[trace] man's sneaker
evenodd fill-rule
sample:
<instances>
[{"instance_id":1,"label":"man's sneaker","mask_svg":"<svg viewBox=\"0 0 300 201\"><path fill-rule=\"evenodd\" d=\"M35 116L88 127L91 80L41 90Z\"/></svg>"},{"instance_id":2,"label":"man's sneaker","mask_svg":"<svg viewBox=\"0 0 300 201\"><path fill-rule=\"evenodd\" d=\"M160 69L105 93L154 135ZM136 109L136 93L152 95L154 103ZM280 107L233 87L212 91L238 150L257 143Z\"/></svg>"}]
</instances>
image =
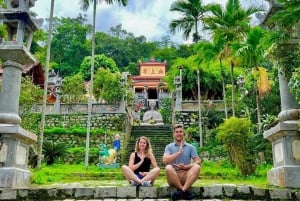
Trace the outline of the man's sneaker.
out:
<instances>
[{"instance_id":1,"label":"man's sneaker","mask_svg":"<svg viewBox=\"0 0 300 201\"><path fill-rule=\"evenodd\" d=\"M193 200L195 196L193 192L187 191L185 192L184 193L184 199L187 200Z\"/></svg>"},{"instance_id":2,"label":"man's sneaker","mask_svg":"<svg viewBox=\"0 0 300 201\"><path fill-rule=\"evenodd\" d=\"M180 190L175 191L177 192L172 193L171 198L173 201L179 200L183 199L184 195L184 192Z\"/></svg>"},{"instance_id":3,"label":"man's sneaker","mask_svg":"<svg viewBox=\"0 0 300 201\"><path fill-rule=\"evenodd\" d=\"M136 182L132 180L130 180L131 187L132 186L137 186L138 185L137 182Z\"/></svg>"},{"instance_id":4,"label":"man's sneaker","mask_svg":"<svg viewBox=\"0 0 300 201\"><path fill-rule=\"evenodd\" d=\"M151 180L148 181L144 181L142 182L142 186L147 187L153 186L151 184Z\"/></svg>"}]
</instances>

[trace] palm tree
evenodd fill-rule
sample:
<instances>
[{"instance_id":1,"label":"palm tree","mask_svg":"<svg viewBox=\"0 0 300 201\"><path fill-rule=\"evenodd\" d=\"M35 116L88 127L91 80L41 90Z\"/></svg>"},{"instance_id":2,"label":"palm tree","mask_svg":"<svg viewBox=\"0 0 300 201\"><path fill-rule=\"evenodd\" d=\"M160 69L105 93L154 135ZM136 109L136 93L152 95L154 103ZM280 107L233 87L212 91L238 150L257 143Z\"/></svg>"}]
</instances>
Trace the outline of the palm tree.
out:
<instances>
[{"instance_id":1,"label":"palm tree","mask_svg":"<svg viewBox=\"0 0 300 201\"><path fill-rule=\"evenodd\" d=\"M183 30L183 35L187 40L190 35L193 28L194 28L193 39L194 42L199 42L200 38L198 31L198 25L199 21L203 21L202 20L206 11L206 7L202 4L201 0L178 0L174 2L171 5L170 11L180 12L184 16L181 18L172 20L170 24L169 25L170 31L173 35L175 33L176 29L181 30Z\"/></svg>"},{"instance_id":2,"label":"palm tree","mask_svg":"<svg viewBox=\"0 0 300 201\"><path fill-rule=\"evenodd\" d=\"M220 71L222 83L223 98L224 106L225 117L227 120L228 116L228 113L226 99L225 81L224 76L223 61L224 57L223 52L221 52L222 43L219 43L222 41L217 42L213 42L203 41L199 43L195 46L195 48L198 52L197 57L198 55L197 61L200 63L210 62L214 60L214 59L218 59L220 68Z\"/></svg>"},{"instance_id":3,"label":"palm tree","mask_svg":"<svg viewBox=\"0 0 300 201\"><path fill-rule=\"evenodd\" d=\"M257 82L256 89L256 99L257 117L258 129L258 133L260 133L262 128L261 119L261 112L260 101L264 96L265 94L269 92L270 88L269 82L268 82L266 70L263 68L258 66L258 61L262 58L263 54L266 49L262 42L264 40L263 36L264 32L262 28L257 26L250 29L247 39L244 43L240 44L239 43L240 47L236 50L237 56L241 58L241 63L244 65L253 69L254 80Z\"/></svg>"},{"instance_id":4,"label":"palm tree","mask_svg":"<svg viewBox=\"0 0 300 201\"><path fill-rule=\"evenodd\" d=\"M47 44L46 62L45 71L44 91L43 98L42 114L41 121L41 130L39 138L39 150L38 155L37 168L41 168L42 155L44 136L45 119L46 111L47 96L48 84L48 74L50 62L50 52L51 48L52 28L53 20L54 4L54 0L51 0L51 5L49 21L48 37Z\"/></svg>"},{"instance_id":5,"label":"palm tree","mask_svg":"<svg viewBox=\"0 0 300 201\"><path fill-rule=\"evenodd\" d=\"M85 161L85 166L86 170L88 168L89 150L89 141L90 137L91 121L92 104L93 88L94 75L95 55L95 35L96 15L96 7L97 3L105 2L108 4L112 4L115 2L120 3L118 4L124 6L127 4L127 0L80 0L81 8L86 11L90 6L93 2L93 16L92 35L92 50L91 52L92 56L91 71L91 75L89 89L88 111L87 130L86 142Z\"/></svg>"},{"instance_id":6,"label":"palm tree","mask_svg":"<svg viewBox=\"0 0 300 201\"><path fill-rule=\"evenodd\" d=\"M221 51L224 57L228 57L234 54L230 45L234 42L243 40L246 34L250 28L250 19L251 15L256 13L262 11L261 9L254 6L252 6L246 9L242 8L239 0L228 0L228 1L224 9L221 4L209 4L208 9L211 14L207 17L204 18L205 29L211 30L214 39L218 40L222 39L224 41L224 45ZM230 61L231 68L232 100L232 113L234 117L235 115L234 90L234 63L235 65L234 59Z\"/></svg>"}]
</instances>

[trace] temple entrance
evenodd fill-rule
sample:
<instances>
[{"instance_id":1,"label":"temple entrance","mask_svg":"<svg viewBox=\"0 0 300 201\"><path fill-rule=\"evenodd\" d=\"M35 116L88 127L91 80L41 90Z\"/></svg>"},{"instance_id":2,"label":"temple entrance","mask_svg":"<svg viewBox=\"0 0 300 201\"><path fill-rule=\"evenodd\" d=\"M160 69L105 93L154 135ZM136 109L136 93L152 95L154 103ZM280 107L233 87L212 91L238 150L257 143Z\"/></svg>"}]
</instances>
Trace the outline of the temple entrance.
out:
<instances>
[{"instance_id":1,"label":"temple entrance","mask_svg":"<svg viewBox=\"0 0 300 201\"><path fill-rule=\"evenodd\" d=\"M157 91L154 87L154 89L148 89L148 99L158 99Z\"/></svg>"}]
</instances>

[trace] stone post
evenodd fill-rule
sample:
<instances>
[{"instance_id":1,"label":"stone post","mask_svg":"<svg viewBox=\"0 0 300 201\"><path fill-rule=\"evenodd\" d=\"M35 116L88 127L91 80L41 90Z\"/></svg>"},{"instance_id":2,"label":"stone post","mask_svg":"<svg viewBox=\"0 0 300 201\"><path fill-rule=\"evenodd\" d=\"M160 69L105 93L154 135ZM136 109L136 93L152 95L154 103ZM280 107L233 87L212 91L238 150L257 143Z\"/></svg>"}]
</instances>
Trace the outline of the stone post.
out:
<instances>
[{"instance_id":1,"label":"stone post","mask_svg":"<svg viewBox=\"0 0 300 201\"><path fill-rule=\"evenodd\" d=\"M264 132L264 138L268 140L272 143L273 167L268 173L268 183L275 186L295 188L300 188L300 135L298 127L300 123L299 116L300 118L300 107L295 98L289 91L288 85L289 79L284 71L285 67L285 63L290 63L290 61L284 61L280 55L285 55L286 51L290 50L292 52L295 47L296 49L300 39L298 29L295 33L291 33L292 38L288 41L279 44L275 52L277 60L275 65L278 65L279 73L278 71L281 105L281 111L278 116L279 122L276 126ZM269 12L264 20L265 22L274 13L275 13L282 8L282 4L280 4L275 0L266 0L269 2L270 6Z\"/></svg>"},{"instance_id":2,"label":"stone post","mask_svg":"<svg viewBox=\"0 0 300 201\"><path fill-rule=\"evenodd\" d=\"M3 66L3 75L1 92L0 97L0 188L12 188L27 187L30 183L31 172L27 168L27 164L29 153L29 146L37 140L36 136L20 127L21 119L18 114L19 110L19 103L21 79L22 70L24 64L32 64L36 62L32 55L30 54L29 49L31 45L31 37L37 26L32 20L28 12L29 8L34 5L35 0L19 0L17 4L14 0L7 0L7 9L0 9L0 23L6 25L8 32L8 41L2 41L0 44L0 58L4 61Z\"/></svg>"},{"instance_id":3,"label":"stone post","mask_svg":"<svg viewBox=\"0 0 300 201\"><path fill-rule=\"evenodd\" d=\"M180 67L178 67L180 71L180 75L175 77L174 80L174 84L176 88L176 92L175 107L175 111L181 111L182 109L182 69L183 69L181 65Z\"/></svg>"}]
</instances>

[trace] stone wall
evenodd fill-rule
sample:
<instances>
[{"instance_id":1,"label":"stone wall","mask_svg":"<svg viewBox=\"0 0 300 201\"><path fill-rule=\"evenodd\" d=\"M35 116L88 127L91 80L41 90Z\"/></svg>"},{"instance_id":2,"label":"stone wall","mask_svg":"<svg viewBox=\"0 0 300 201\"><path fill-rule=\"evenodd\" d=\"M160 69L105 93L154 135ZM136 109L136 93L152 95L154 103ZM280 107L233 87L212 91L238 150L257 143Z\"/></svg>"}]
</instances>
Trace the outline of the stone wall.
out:
<instances>
[{"instance_id":1,"label":"stone wall","mask_svg":"<svg viewBox=\"0 0 300 201\"><path fill-rule=\"evenodd\" d=\"M31 200L41 200L45 201L62 200L107 200L111 201L118 200L134 200L132 201L141 200L163 200L170 199L171 194L177 190L175 188L166 186L164 187L123 187L111 186L101 187L101 181L99 181L99 187L89 187L69 185L67 186L55 188L44 188L42 187L30 189L0 189L0 200L20 201ZM243 185L217 184L216 185L196 187L192 187L191 190L195 195L195 200L210 199L227 200L231 199L238 200L293 200L300 200L300 194L299 190L287 189L281 189L271 188L269 189Z\"/></svg>"},{"instance_id":2,"label":"stone wall","mask_svg":"<svg viewBox=\"0 0 300 201\"><path fill-rule=\"evenodd\" d=\"M84 147L86 146L86 135L72 134L53 134L49 135L45 135L43 140L59 143L61 142L66 143L69 148L83 148L82 150L79 149L73 153L66 153L63 158L58 159L60 160L64 163L71 164L76 164L83 163L84 161L85 156ZM113 148L112 145L113 147L114 134L106 134L108 135L100 134L91 134L90 137L90 150L93 149L98 151L96 152L90 152L89 160L91 164L97 164L99 161L99 145L102 144L106 144L108 148ZM122 145L122 141L124 134L125 133L119 133L121 137L121 147Z\"/></svg>"},{"instance_id":3,"label":"stone wall","mask_svg":"<svg viewBox=\"0 0 300 201\"><path fill-rule=\"evenodd\" d=\"M117 113L95 113L97 114L92 114L91 119L91 129L94 129L105 128L108 130L114 130L123 131L125 130L126 122L127 122L125 114ZM70 127L74 126L81 127L86 127L87 125L87 121L88 115L86 114L78 113L75 113L71 114L55 114L47 115L46 118L46 127Z\"/></svg>"}]
</instances>

